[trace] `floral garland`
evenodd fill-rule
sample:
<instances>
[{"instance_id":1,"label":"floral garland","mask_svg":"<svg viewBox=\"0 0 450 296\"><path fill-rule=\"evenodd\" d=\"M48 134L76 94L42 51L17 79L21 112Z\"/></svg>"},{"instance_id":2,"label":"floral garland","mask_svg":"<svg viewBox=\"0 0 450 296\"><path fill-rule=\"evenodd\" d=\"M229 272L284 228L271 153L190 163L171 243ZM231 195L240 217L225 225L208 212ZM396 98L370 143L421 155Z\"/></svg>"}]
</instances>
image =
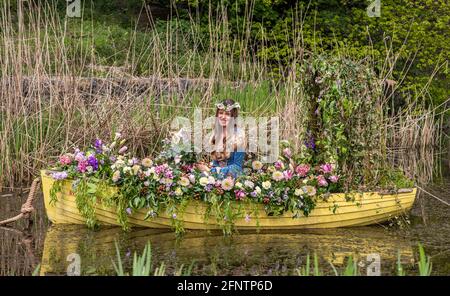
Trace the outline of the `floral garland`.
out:
<instances>
[{"instance_id":1,"label":"floral garland","mask_svg":"<svg viewBox=\"0 0 450 296\"><path fill-rule=\"evenodd\" d=\"M145 208L147 211L146 220L155 217L164 209L171 215L174 227L177 232L183 232L182 218L183 210L190 199L199 200L208 204L207 217L214 215L226 233L231 233L236 218L244 216L246 220L251 219L251 213L244 213L240 204L263 204L267 215L279 215L289 211L293 213L293 217L306 216L314 209L316 199L341 190L341 181L334 165L328 163L315 166L300 162L293 156L289 147L285 147L278 161L270 164L264 164L257 160L248 160L245 165L244 174L235 179L230 176L220 180L215 174L203 173L194 168L192 155L184 153L177 154L172 151L179 151L179 137L174 141L165 140L163 152L154 159L148 157L141 159L130 156L118 132L111 144L106 144L97 138L93 146L84 151L77 149L72 153L67 153L61 156L57 165L53 169L52 178L56 181L51 191L52 201L56 202L56 193L61 190L61 182L67 179L72 180L78 208L87 221L88 226L93 227L97 224L94 207L97 197L101 202L116 206L119 222L126 230L128 227L127 218L135 211ZM105 189L112 185L118 189L116 194L104 194Z\"/></svg>"}]
</instances>

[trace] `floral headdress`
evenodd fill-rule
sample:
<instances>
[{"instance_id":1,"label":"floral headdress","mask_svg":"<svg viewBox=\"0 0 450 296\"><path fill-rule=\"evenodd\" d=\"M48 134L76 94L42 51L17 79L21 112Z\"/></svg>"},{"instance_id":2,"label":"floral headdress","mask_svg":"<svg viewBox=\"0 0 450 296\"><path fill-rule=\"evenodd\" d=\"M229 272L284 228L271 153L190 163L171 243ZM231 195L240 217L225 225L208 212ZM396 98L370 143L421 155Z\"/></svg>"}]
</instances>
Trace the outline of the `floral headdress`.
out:
<instances>
[{"instance_id":1,"label":"floral headdress","mask_svg":"<svg viewBox=\"0 0 450 296\"><path fill-rule=\"evenodd\" d=\"M216 105L215 105L217 109L221 109L221 110L225 109L226 111L230 111L236 108L239 109L240 109L240 104L237 102L233 103L235 104L230 105L226 105L221 102L220 103L216 103Z\"/></svg>"}]
</instances>

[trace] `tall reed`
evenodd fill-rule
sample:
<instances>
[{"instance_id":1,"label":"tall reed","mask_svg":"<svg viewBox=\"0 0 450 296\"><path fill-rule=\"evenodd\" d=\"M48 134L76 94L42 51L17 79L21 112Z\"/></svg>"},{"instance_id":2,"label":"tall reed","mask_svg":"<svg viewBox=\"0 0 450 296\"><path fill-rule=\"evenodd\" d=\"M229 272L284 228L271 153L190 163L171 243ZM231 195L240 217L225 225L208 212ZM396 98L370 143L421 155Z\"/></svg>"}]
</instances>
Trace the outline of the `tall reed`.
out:
<instances>
[{"instance_id":1,"label":"tall reed","mask_svg":"<svg viewBox=\"0 0 450 296\"><path fill-rule=\"evenodd\" d=\"M248 13L239 32L232 35L226 9L209 10L209 33L206 39L201 33L201 26L193 16L187 26L174 16L162 30L151 17L151 12L145 6L139 18L148 18L151 26L147 31L131 30L123 37L123 46L107 61L102 60L96 52L95 38L105 38L95 30L100 24L83 14L81 19L61 18L54 2L18 1L17 11L11 11L11 0L4 0L0 6L0 188L13 186L28 181L57 157L61 151L87 144L96 137L108 138L119 129L127 139L130 150L141 156L154 153L158 148L158 143L169 131L171 119L178 115L191 116L193 107L202 107L205 115L211 115L214 101L225 96L235 96L241 103L243 110L255 116L279 116L282 131L281 136L292 141L296 149L300 149L305 137L309 99L305 92L304 78L299 69L313 58L315 52L304 53L302 15L304 11L296 10L292 27L286 30L286 35L294 49L288 53L287 65L270 65L265 55L258 55L253 49L257 43L261 51L267 46L265 39L271 33L260 27L260 40L254 41L248 36L252 26L252 4L248 8ZM385 145L401 148L416 145L420 147L436 144L440 134L440 126L434 122L434 112L423 113L413 103L400 114L385 112L386 116L379 127L386 132ZM386 79L391 72L388 68L381 75L380 80ZM138 35L144 37L145 42L138 42Z\"/></svg>"}]
</instances>

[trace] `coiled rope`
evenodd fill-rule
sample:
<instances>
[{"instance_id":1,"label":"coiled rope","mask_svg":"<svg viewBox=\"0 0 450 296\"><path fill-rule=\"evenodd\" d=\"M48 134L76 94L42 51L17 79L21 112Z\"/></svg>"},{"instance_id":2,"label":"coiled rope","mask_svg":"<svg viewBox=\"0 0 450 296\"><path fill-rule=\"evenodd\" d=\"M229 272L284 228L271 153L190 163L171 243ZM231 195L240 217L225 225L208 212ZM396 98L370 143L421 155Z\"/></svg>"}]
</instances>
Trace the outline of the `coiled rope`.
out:
<instances>
[{"instance_id":1,"label":"coiled rope","mask_svg":"<svg viewBox=\"0 0 450 296\"><path fill-rule=\"evenodd\" d=\"M38 177L33 180L27 199L23 205L22 203L20 214L14 217L1 221L0 220L0 225L5 225L16 221L20 219L25 217L25 218L29 217L30 213L34 211L33 203L35 196L36 191L40 182L40 178Z\"/></svg>"},{"instance_id":2,"label":"coiled rope","mask_svg":"<svg viewBox=\"0 0 450 296\"><path fill-rule=\"evenodd\" d=\"M416 185L416 187L425 193L441 202L446 205L449 206L450 206L450 203L447 202L443 200L429 192L425 190L419 186Z\"/></svg>"}]
</instances>

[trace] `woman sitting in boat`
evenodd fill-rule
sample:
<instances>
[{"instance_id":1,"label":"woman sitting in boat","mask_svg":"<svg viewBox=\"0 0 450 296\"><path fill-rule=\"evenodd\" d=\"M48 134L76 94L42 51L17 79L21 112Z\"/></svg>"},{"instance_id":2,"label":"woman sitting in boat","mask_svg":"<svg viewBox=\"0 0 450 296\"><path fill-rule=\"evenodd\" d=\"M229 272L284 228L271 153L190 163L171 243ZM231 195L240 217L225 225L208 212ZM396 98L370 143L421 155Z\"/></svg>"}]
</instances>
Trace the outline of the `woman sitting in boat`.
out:
<instances>
[{"instance_id":1,"label":"woman sitting in boat","mask_svg":"<svg viewBox=\"0 0 450 296\"><path fill-rule=\"evenodd\" d=\"M229 176L235 178L243 173L243 165L245 157L245 151L244 147L245 141L245 136L243 131L237 128L237 123L238 111L240 108L240 104L231 99L226 99L223 102L216 104L216 117L214 131L209 142L212 150L211 154L212 162L208 165L201 161L196 167L203 172L208 172L216 175L220 179Z\"/></svg>"}]
</instances>

